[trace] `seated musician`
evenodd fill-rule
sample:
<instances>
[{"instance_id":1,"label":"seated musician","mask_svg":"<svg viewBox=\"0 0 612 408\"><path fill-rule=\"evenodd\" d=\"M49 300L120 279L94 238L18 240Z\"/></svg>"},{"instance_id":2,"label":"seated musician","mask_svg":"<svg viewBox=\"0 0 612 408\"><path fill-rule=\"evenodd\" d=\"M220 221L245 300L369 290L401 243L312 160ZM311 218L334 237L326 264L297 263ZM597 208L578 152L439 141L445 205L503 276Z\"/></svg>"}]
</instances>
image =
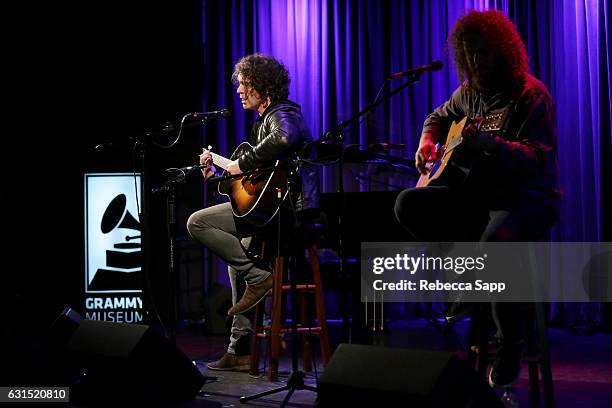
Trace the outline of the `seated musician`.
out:
<instances>
[{"instance_id":1,"label":"seated musician","mask_svg":"<svg viewBox=\"0 0 612 408\"><path fill-rule=\"evenodd\" d=\"M254 148L243 153L225 168L228 173L237 174L267 167L282 159L292 159L312 137L301 112L300 106L288 100L290 77L284 65L272 57L258 54L243 57L236 65L232 77L244 109L257 111L258 117L252 128L248 141ZM214 370L230 370L249 371L249 351L248 336L251 331L250 321L242 314L259 303L272 288L273 280L270 267L254 259L249 250L252 236L260 229L248 222L248 218L234 217L230 201L194 212L188 220L187 227L190 235L226 262L231 284L233 305L228 312L233 318L229 343L227 351L220 360L208 364L208 368ZM309 174L302 177L302 194L293 190L291 195L296 197L295 205L300 208L314 207L318 198L318 178ZM200 164L207 166L201 170L207 179L214 174L211 152L205 149L200 156ZM238 302L237 278L245 280L246 289Z\"/></svg>"},{"instance_id":2,"label":"seated musician","mask_svg":"<svg viewBox=\"0 0 612 408\"><path fill-rule=\"evenodd\" d=\"M448 100L426 117L416 156L416 166L421 174L428 174L428 164L437 160L436 143L443 142L451 123L467 118L473 122L463 129L462 150L474 158L471 170L464 180L453 184L441 177L425 187L403 190L396 200L395 213L398 220L410 233L413 240L434 242L473 241L530 241L542 239L557 218L560 198L556 152L555 112L552 98L544 85L528 73L528 59L525 46L512 22L499 11L471 11L456 22L449 40L461 84ZM491 307L499 348L488 379L491 385L511 385L519 375L521 350L524 334L520 317L524 306L514 303L492 303ZM507 113L507 121L500 133L480 132L477 128L478 119L496 113ZM456 301L447 312L447 320L452 321L465 314L466 305Z\"/></svg>"}]
</instances>

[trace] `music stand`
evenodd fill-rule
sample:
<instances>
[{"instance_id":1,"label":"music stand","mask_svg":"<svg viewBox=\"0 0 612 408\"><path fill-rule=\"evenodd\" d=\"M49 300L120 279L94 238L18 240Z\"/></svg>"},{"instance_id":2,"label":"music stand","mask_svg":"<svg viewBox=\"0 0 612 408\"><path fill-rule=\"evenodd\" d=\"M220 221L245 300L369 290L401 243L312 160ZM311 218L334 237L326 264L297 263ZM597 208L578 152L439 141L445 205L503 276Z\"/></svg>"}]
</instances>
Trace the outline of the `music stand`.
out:
<instances>
[{"instance_id":1,"label":"music stand","mask_svg":"<svg viewBox=\"0 0 612 408\"><path fill-rule=\"evenodd\" d=\"M289 187L287 196L290 203L291 211L294 218L291 235L301 237L297 240L290 240L289 249L289 272L291 303L291 335L292 348L291 352L292 364L292 368L287 381L287 384L270 390L248 396L240 397L240 402L243 403L269 395L285 391L289 391L280 406L282 408L286 405L293 394L297 390L305 390L317 392L317 387L304 384L305 373L298 369L298 349L297 310L298 306L297 293L297 272L304 263L303 256L301 249L303 242L303 232L297 216L291 193L291 188ZM281 220L282 208L278 211L277 218L277 257L281 256ZM279 277L282 280L282 270ZM295 174L299 174L296 169Z\"/></svg>"}]
</instances>

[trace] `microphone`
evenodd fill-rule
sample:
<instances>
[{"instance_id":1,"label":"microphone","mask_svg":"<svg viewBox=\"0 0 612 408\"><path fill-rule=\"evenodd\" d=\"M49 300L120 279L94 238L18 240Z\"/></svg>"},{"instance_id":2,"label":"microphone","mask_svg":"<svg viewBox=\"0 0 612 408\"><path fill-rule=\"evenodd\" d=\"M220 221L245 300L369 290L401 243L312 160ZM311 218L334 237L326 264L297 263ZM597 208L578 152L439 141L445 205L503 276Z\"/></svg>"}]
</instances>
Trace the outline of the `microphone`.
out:
<instances>
[{"instance_id":1,"label":"microphone","mask_svg":"<svg viewBox=\"0 0 612 408\"><path fill-rule=\"evenodd\" d=\"M163 174L174 173L179 173L188 174L192 172L206 167L206 165L198 164L194 165L180 168L169 168L162 171Z\"/></svg>"},{"instance_id":2,"label":"microphone","mask_svg":"<svg viewBox=\"0 0 612 408\"><path fill-rule=\"evenodd\" d=\"M201 169L206 167L206 165L198 164L196 165L194 165L181 168L180 170L185 172L189 172Z\"/></svg>"},{"instance_id":3,"label":"microphone","mask_svg":"<svg viewBox=\"0 0 612 408\"><path fill-rule=\"evenodd\" d=\"M388 79L396 79L408 76L417 76L423 73L430 71L437 71L443 69L443 63L438 60L432 60L429 64L407 70L394 73L389 75Z\"/></svg>"},{"instance_id":4,"label":"microphone","mask_svg":"<svg viewBox=\"0 0 612 408\"><path fill-rule=\"evenodd\" d=\"M375 144L370 144L367 146L369 149L380 150L401 149L405 148L406 146L405 144L401 143L373 143Z\"/></svg>"},{"instance_id":5,"label":"microphone","mask_svg":"<svg viewBox=\"0 0 612 408\"><path fill-rule=\"evenodd\" d=\"M222 109L222 110L206 112L197 112L191 113L191 116L198 119L204 119L220 117L227 117L231 116L231 111L228 109Z\"/></svg>"},{"instance_id":6,"label":"microphone","mask_svg":"<svg viewBox=\"0 0 612 408\"><path fill-rule=\"evenodd\" d=\"M98 144L93 147L93 150L97 152L103 152L112 148L120 147L124 144L133 142L137 140L135 137L127 137L129 138L112 141L105 142Z\"/></svg>"},{"instance_id":7,"label":"microphone","mask_svg":"<svg viewBox=\"0 0 612 408\"><path fill-rule=\"evenodd\" d=\"M107 143L102 143L95 146L94 149L97 152L101 152L111 147L113 147L113 143L111 142L105 142Z\"/></svg>"}]
</instances>

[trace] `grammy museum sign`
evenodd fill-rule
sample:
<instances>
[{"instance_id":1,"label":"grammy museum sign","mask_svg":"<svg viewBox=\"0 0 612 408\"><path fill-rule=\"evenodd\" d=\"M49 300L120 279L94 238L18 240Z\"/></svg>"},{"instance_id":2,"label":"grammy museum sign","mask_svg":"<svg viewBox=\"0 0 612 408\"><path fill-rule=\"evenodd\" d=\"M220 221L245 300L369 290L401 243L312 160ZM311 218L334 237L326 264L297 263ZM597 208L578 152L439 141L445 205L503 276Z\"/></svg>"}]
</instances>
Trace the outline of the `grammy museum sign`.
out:
<instances>
[{"instance_id":1,"label":"grammy museum sign","mask_svg":"<svg viewBox=\"0 0 612 408\"><path fill-rule=\"evenodd\" d=\"M144 313L142 297L143 282L141 236L141 226L138 220L141 191L141 178L139 174L129 173L88 173L84 175L85 191L85 271L84 282L85 318L92 320L102 320L115 322L134 323L142 322Z\"/></svg>"}]
</instances>

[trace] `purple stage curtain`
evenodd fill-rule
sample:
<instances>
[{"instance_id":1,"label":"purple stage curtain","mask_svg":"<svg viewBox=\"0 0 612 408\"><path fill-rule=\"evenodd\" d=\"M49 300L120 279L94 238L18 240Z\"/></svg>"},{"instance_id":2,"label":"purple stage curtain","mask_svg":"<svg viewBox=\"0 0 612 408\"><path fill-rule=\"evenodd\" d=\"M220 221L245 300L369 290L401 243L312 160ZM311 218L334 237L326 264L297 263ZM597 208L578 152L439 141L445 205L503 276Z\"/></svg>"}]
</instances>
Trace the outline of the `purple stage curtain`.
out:
<instances>
[{"instance_id":1,"label":"purple stage curtain","mask_svg":"<svg viewBox=\"0 0 612 408\"><path fill-rule=\"evenodd\" d=\"M552 232L552 239L564 241L608 241L610 236L611 136L610 129L611 105L610 4L604 0L482 1L433 0L429 1L348 1L298 0L224 1L202 0L203 19L204 71L203 106L208 109L226 107L232 110L234 117L204 132L205 143L214 145L219 152L228 153L247 136L254 115L243 111L230 80L233 66L241 56L255 52L273 55L285 63L292 77L290 98L301 104L313 134L317 138L373 101L388 74L439 59L444 63L444 70L424 75L418 83L396 95L388 102L378 106L368 118L346 133L344 143L368 143L381 142L406 143L407 149L393 153L412 159L417 146L423 120L428 113L447 98L458 84L455 70L445 42L456 20L468 10L496 8L503 11L515 22L528 48L531 72L548 86L557 105L560 174L564 196L560 219ZM570 307L574 316L565 319L602 321L601 304ZM337 191L335 168L331 166L322 173L323 191ZM351 172L343 175L347 191L369 191L371 187L357 181ZM402 81L397 79L388 85L394 90ZM406 176L405 187L414 182L413 176ZM568 308L557 307L555 314Z\"/></svg>"},{"instance_id":2,"label":"purple stage curtain","mask_svg":"<svg viewBox=\"0 0 612 408\"><path fill-rule=\"evenodd\" d=\"M610 189L612 185L611 120L611 69L612 57L610 53L610 2L594 0L582 0L560 1L546 0L534 2L514 2L507 13L517 26L528 47L532 72L548 86L556 103L557 111L558 149L561 183L564 194L559 223L553 230L552 239L562 241L611 241L610 219L612 204L610 200ZM557 304L552 307L553 317L570 325L584 325L594 327L604 324L606 304L592 303L588 304Z\"/></svg>"}]
</instances>

